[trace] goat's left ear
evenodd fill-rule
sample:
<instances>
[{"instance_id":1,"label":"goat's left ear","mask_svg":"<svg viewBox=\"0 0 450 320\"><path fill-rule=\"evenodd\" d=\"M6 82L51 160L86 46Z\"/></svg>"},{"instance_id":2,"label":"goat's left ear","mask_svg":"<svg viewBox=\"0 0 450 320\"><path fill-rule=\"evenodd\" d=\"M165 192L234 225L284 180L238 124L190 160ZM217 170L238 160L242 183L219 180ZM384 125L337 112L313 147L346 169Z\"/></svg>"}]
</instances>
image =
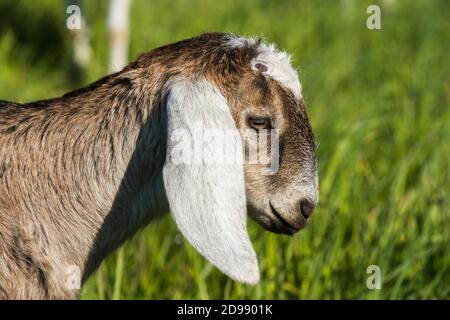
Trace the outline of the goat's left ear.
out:
<instances>
[{"instance_id":1,"label":"goat's left ear","mask_svg":"<svg viewBox=\"0 0 450 320\"><path fill-rule=\"evenodd\" d=\"M178 81L170 86L167 98L167 153L163 173L164 184L171 212L180 230L187 240L206 258L223 272L237 281L253 284L259 282L259 270L256 256L248 236L246 224L246 204L242 154L242 142L225 99L218 89L205 79ZM235 159L221 164L210 159L220 160L224 155L224 139L217 137L201 142L203 135L195 136L195 132L202 131L201 126L205 130L213 129L217 132L226 134L227 150L230 150L230 142L237 155Z\"/></svg>"}]
</instances>

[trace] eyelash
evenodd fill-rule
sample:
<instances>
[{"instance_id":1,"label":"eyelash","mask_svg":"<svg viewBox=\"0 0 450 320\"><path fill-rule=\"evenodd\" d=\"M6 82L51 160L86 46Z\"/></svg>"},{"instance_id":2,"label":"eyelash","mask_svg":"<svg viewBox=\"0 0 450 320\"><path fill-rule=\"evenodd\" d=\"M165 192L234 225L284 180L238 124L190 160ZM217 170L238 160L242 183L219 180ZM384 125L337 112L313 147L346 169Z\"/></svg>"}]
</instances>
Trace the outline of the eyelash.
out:
<instances>
[{"instance_id":1,"label":"eyelash","mask_svg":"<svg viewBox=\"0 0 450 320\"><path fill-rule=\"evenodd\" d=\"M247 124L250 128L258 131L261 130L271 130L272 128L270 118L266 117L249 117L247 120Z\"/></svg>"}]
</instances>

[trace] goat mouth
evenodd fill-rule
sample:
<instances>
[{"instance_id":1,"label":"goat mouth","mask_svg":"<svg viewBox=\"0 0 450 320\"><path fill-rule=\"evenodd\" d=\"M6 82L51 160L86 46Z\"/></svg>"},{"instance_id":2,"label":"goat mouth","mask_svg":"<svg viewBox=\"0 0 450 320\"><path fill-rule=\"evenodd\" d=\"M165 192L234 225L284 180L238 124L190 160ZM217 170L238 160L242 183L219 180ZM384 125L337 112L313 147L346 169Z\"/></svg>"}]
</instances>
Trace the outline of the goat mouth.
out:
<instances>
[{"instance_id":1,"label":"goat mouth","mask_svg":"<svg viewBox=\"0 0 450 320\"><path fill-rule=\"evenodd\" d=\"M302 227L293 226L293 225L283 218L273 206L271 202L269 200L269 204L271 211L273 215L281 225L283 229L284 230L277 230L278 232L285 233L291 235L293 235L299 231Z\"/></svg>"}]
</instances>

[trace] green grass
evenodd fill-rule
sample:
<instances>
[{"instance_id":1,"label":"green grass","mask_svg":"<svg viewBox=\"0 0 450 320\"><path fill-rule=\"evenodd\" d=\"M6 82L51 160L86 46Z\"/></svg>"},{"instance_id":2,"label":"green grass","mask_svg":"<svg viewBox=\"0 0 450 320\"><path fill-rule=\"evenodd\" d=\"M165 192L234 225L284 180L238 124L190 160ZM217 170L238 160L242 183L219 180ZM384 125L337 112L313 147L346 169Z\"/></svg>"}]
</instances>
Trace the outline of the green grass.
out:
<instances>
[{"instance_id":1,"label":"green grass","mask_svg":"<svg viewBox=\"0 0 450 320\"><path fill-rule=\"evenodd\" d=\"M159 1L134 0L132 11L131 54L133 58L143 51L206 31L227 31L247 35L261 35L293 54L294 63L299 69L312 125L319 145L320 203L308 227L293 238L271 234L250 221L250 234L260 261L261 281L257 286L247 286L233 282L210 265L183 240L170 216L146 228L110 257L88 281L82 291L82 299L244 299L379 299L450 298L450 70L448 54L450 50L450 1L256 1L201 1L197 0ZM68 79L70 43L66 35L64 1L20 2L8 18L3 6L16 2L2 0L0 31L0 98L27 101L59 95L75 87ZM94 57L81 83L85 84L106 74L107 51L105 27L106 1L86 1L85 11L90 26ZM375 2L382 7L382 29L374 32L366 28L366 6ZM366 268L373 264L380 265L382 274L382 290L368 290ZM20 15L24 12L32 12L28 19Z\"/></svg>"}]
</instances>

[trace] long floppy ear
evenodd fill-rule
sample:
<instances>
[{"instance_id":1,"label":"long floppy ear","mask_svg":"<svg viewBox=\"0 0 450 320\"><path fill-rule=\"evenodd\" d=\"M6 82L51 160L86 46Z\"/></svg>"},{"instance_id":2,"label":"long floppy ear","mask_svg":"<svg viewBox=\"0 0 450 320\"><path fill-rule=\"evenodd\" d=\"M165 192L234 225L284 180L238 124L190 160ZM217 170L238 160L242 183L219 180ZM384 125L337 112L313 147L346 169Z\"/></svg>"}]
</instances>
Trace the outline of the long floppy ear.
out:
<instances>
[{"instance_id":1,"label":"long floppy ear","mask_svg":"<svg viewBox=\"0 0 450 320\"><path fill-rule=\"evenodd\" d=\"M181 232L196 250L228 276L240 282L254 284L259 281L259 270L256 256L248 236L246 224L246 204L244 178L242 160L242 142L229 110L226 100L216 87L203 78L198 80L181 80L171 85L167 98L167 115L168 127L166 160L163 170L164 185L172 214ZM239 161L230 161L223 163L212 162L202 158L201 151L206 158L219 160L223 155L224 146L223 139L210 139L198 148L200 136L194 132L200 132L199 127L203 127L204 131L212 129L227 133L226 138L229 147L230 140ZM183 159L179 159L180 152L183 153Z\"/></svg>"}]
</instances>

